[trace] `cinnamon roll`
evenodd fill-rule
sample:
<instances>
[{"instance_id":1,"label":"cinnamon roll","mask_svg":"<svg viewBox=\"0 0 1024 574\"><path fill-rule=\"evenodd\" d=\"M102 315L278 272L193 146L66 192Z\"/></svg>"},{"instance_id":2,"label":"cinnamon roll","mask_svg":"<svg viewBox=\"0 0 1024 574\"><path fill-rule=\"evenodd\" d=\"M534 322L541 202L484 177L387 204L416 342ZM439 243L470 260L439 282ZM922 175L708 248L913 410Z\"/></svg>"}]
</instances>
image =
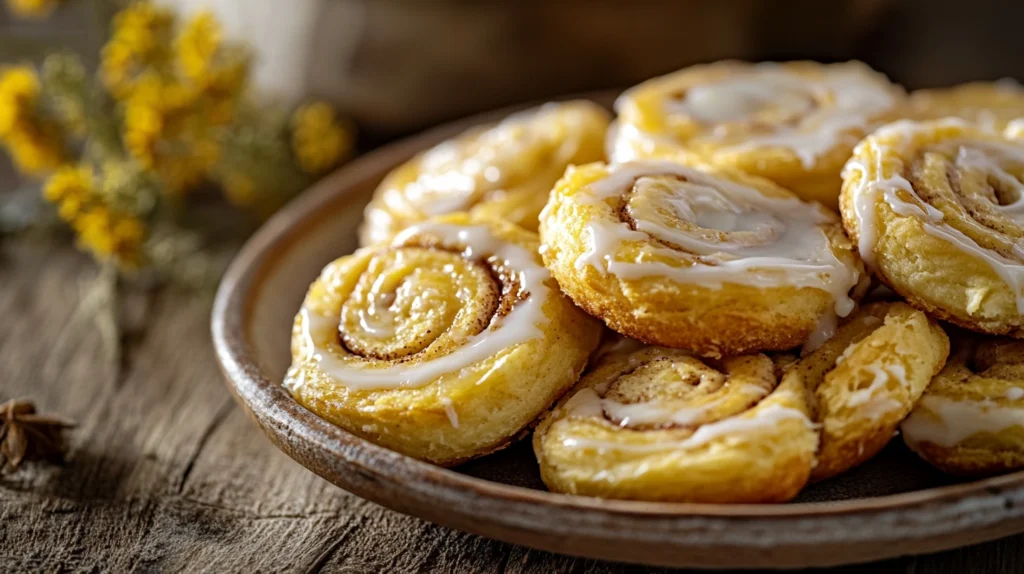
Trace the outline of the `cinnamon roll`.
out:
<instances>
[{"instance_id":1,"label":"cinnamon roll","mask_svg":"<svg viewBox=\"0 0 1024 574\"><path fill-rule=\"evenodd\" d=\"M662 160L650 160L608 166L597 163L570 169L554 189L541 217L542 257L563 289L578 305L616 331L648 343L692 351L704 356L719 357L765 350L784 350L809 342L813 347L834 332L836 318L852 311L861 286L868 286L859 259L841 228L838 217L818 204L805 202L768 181L731 171L700 168Z\"/></svg>"},{"instance_id":2,"label":"cinnamon roll","mask_svg":"<svg viewBox=\"0 0 1024 574\"><path fill-rule=\"evenodd\" d=\"M954 352L946 366L931 383L923 397L901 427L905 443L926 461L946 472L959 475L990 475L1024 468L1024 342L1005 338L977 336L964 333L953 336Z\"/></svg>"},{"instance_id":3,"label":"cinnamon roll","mask_svg":"<svg viewBox=\"0 0 1024 574\"><path fill-rule=\"evenodd\" d=\"M996 82L973 82L949 88L921 90L910 93L910 116L917 120L931 120L949 117L956 117L966 119L985 129L995 131L1002 130L1013 120L1024 116L1024 88L1013 80L1003 80Z\"/></svg>"},{"instance_id":4,"label":"cinnamon roll","mask_svg":"<svg viewBox=\"0 0 1024 574\"><path fill-rule=\"evenodd\" d=\"M501 218L533 231L537 230L537 216L544 205L551 187L569 165L596 161L603 158L603 145L610 114L592 102L580 100L561 103L551 103L512 115L496 125L472 129L421 154L391 172L380 185L366 209L360 236L362 245L384 242L406 227L434 216L466 210Z\"/></svg>"},{"instance_id":5,"label":"cinnamon roll","mask_svg":"<svg viewBox=\"0 0 1024 574\"><path fill-rule=\"evenodd\" d=\"M949 342L945 333L932 318L904 303L874 303L862 307L839 328L835 336L788 368L783 381L806 388L811 392L815 423L819 425L821 441L810 480L819 480L836 475L864 462L880 451L892 438L901 421L909 414L929 383L944 365L949 352Z\"/></svg>"},{"instance_id":6,"label":"cinnamon roll","mask_svg":"<svg viewBox=\"0 0 1024 574\"><path fill-rule=\"evenodd\" d=\"M811 422L805 389L795 381L778 383L783 361L760 354L736 356L717 361L697 358L684 351L648 346L626 339L616 347L599 354L580 382L538 426L533 442L544 482L552 491L607 498L718 503L748 503L781 502L793 498L805 484L811 471L817 438Z\"/></svg>"},{"instance_id":7,"label":"cinnamon roll","mask_svg":"<svg viewBox=\"0 0 1024 574\"><path fill-rule=\"evenodd\" d=\"M459 213L408 227L388 244L363 248L328 265L311 287L294 324L292 340L293 363L283 383L297 401L321 417L357 435L407 455L448 466L499 449L523 434L533 419L576 382L600 336L600 326L562 295L537 254L537 236L507 222Z\"/></svg>"},{"instance_id":8,"label":"cinnamon roll","mask_svg":"<svg viewBox=\"0 0 1024 574\"><path fill-rule=\"evenodd\" d=\"M860 62L826 65L810 62L768 63L719 62L714 64L695 66L645 82L624 93L615 104L619 117L610 134L609 153L612 160L620 162L649 157L659 157L685 150L714 165L734 168L770 179L806 200L816 200L835 209L840 188L840 172L854 145L875 126L898 117L906 103L903 90Z\"/></svg>"},{"instance_id":9,"label":"cinnamon roll","mask_svg":"<svg viewBox=\"0 0 1024 574\"><path fill-rule=\"evenodd\" d=\"M957 118L920 123L902 121L883 127L859 144L843 172L844 184L841 207L844 225L859 247L860 255L874 274L911 304L939 318L982 333L1024 337L1024 196L1024 142L988 132Z\"/></svg>"}]
</instances>

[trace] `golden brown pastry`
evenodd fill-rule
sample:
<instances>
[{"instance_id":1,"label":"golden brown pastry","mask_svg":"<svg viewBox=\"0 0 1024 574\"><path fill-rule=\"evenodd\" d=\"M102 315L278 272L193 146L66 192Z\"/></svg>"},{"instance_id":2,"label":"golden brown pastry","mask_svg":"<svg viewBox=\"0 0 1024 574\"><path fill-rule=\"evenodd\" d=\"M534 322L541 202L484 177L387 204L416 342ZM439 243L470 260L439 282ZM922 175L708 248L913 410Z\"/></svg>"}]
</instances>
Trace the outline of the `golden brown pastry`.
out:
<instances>
[{"instance_id":1,"label":"golden brown pastry","mask_svg":"<svg viewBox=\"0 0 1024 574\"><path fill-rule=\"evenodd\" d=\"M811 479L815 481L834 476L870 459L890 441L902 420L909 414L928 384L944 365L949 352L949 342L945 333L932 318L904 303L872 303L861 308L841 326L835 336L788 368L783 382L805 387L813 394L814 420L819 424L821 441Z\"/></svg>"},{"instance_id":2,"label":"golden brown pastry","mask_svg":"<svg viewBox=\"0 0 1024 574\"><path fill-rule=\"evenodd\" d=\"M921 90L910 93L910 116L914 119L923 121L951 117L959 117L975 123L980 127L995 131L1002 130L1013 120L1024 116L1024 90L1019 83L1004 80L996 82L973 82L949 88Z\"/></svg>"},{"instance_id":3,"label":"golden brown pastry","mask_svg":"<svg viewBox=\"0 0 1024 574\"><path fill-rule=\"evenodd\" d=\"M772 180L806 200L817 200L835 210L841 184L840 171L856 143L876 125L899 117L905 103L904 91L860 62L827 65L810 62L768 63L719 62L714 64L695 66L645 82L624 93L615 104L619 117L612 130L609 156L616 162L674 154L683 149L716 166L734 168Z\"/></svg>"},{"instance_id":4,"label":"golden brown pastry","mask_svg":"<svg viewBox=\"0 0 1024 574\"><path fill-rule=\"evenodd\" d=\"M583 379L538 426L533 442L543 480L552 491L607 498L718 503L782 502L793 498L803 487L811 471L817 439L810 418L805 389L795 381L778 383L781 362L760 354L731 357L719 361L703 360L678 350L648 346L626 339L599 353Z\"/></svg>"},{"instance_id":5,"label":"golden brown pastry","mask_svg":"<svg viewBox=\"0 0 1024 574\"><path fill-rule=\"evenodd\" d=\"M859 246L859 254L874 274L911 304L939 318L979 332L1024 337L1024 197L1024 142L982 130L962 120L949 119L919 123L903 121L883 127L859 144L845 169L841 210L846 229Z\"/></svg>"},{"instance_id":6,"label":"golden brown pastry","mask_svg":"<svg viewBox=\"0 0 1024 574\"><path fill-rule=\"evenodd\" d=\"M852 311L858 285L867 284L858 258L834 214L818 204L803 201L768 181L732 171L701 168L663 160L648 160L615 165L592 164L570 169L556 186L541 217L542 256L564 292L589 313L600 318L615 331L652 344L688 350L713 358L756 351L790 349L812 339L812 347L833 332L836 318Z\"/></svg>"},{"instance_id":7,"label":"golden brown pastry","mask_svg":"<svg viewBox=\"0 0 1024 574\"><path fill-rule=\"evenodd\" d=\"M921 400L901 428L905 443L928 462L946 472L959 475L991 475L1024 468L1024 342L1005 338L987 337L963 333L953 337L954 352L944 370L933 380Z\"/></svg>"},{"instance_id":8,"label":"golden brown pastry","mask_svg":"<svg viewBox=\"0 0 1024 574\"><path fill-rule=\"evenodd\" d=\"M433 216L467 210L507 220L533 231L537 230L537 216L544 205L551 187L570 164L585 163L602 159L604 140L610 116L603 108L589 101L580 100L561 103L552 103L512 115L495 125L472 129L417 156L391 172L380 185L366 209L360 236L362 245L385 242L404 228Z\"/></svg>"},{"instance_id":9,"label":"golden brown pastry","mask_svg":"<svg viewBox=\"0 0 1024 574\"><path fill-rule=\"evenodd\" d=\"M311 287L294 324L292 343L293 363L283 383L298 402L321 417L357 435L404 454L446 466L497 450L521 435L535 418L576 382L600 336L601 327L562 295L537 254L537 235L502 221L458 213L416 225L399 234L390 244L363 248L328 265Z\"/></svg>"}]
</instances>

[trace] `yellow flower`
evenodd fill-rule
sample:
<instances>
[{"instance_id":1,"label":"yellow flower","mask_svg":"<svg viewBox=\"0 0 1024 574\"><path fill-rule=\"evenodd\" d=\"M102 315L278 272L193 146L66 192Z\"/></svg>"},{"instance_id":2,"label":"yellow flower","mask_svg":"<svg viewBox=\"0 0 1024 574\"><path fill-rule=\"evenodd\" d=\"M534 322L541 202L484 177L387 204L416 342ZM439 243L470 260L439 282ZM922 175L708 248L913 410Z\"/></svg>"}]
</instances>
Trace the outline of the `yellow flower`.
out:
<instances>
[{"instance_id":1,"label":"yellow flower","mask_svg":"<svg viewBox=\"0 0 1024 574\"><path fill-rule=\"evenodd\" d=\"M249 52L237 46L232 46L232 49L223 50L216 65L210 67L207 74L199 79L209 93L220 96L235 96L239 94L247 81L251 62Z\"/></svg>"},{"instance_id":2,"label":"yellow flower","mask_svg":"<svg viewBox=\"0 0 1024 574\"><path fill-rule=\"evenodd\" d=\"M134 83L132 92L130 96L130 102L141 103L154 107L160 107L161 105L166 82L156 72L148 71L139 76Z\"/></svg>"},{"instance_id":3,"label":"yellow flower","mask_svg":"<svg viewBox=\"0 0 1024 574\"><path fill-rule=\"evenodd\" d=\"M131 95L134 90L135 75L148 66L159 66L166 58L166 46L173 21L172 13L166 9L154 6L146 2L135 2L116 14L113 20L112 36L101 51L100 74L104 84L115 98L123 99Z\"/></svg>"},{"instance_id":4,"label":"yellow flower","mask_svg":"<svg viewBox=\"0 0 1024 574\"><path fill-rule=\"evenodd\" d=\"M145 226L138 218L132 217L122 217L116 221L112 228L112 233L117 244L123 246L130 246L134 251L141 244L145 236Z\"/></svg>"},{"instance_id":5,"label":"yellow flower","mask_svg":"<svg viewBox=\"0 0 1024 574\"><path fill-rule=\"evenodd\" d=\"M75 220L73 225L77 234L80 247L91 252L100 260L111 260L126 268L136 268L141 261L141 249L146 233L145 225L136 217L116 212L102 205L97 205L82 213Z\"/></svg>"},{"instance_id":6,"label":"yellow flower","mask_svg":"<svg viewBox=\"0 0 1024 574\"><path fill-rule=\"evenodd\" d=\"M110 211L104 206L96 206L81 214L74 222L74 227L78 235L79 242L82 247L91 251L101 259L105 259L114 253L116 245L112 232L112 227L114 220Z\"/></svg>"},{"instance_id":7,"label":"yellow flower","mask_svg":"<svg viewBox=\"0 0 1024 574\"><path fill-rule=\"evenodd\" d=\"M76 165L67 164L60 167L46 182L43 188L43 196L52 203L58 203L70 197L76 197L80 199L92 195L94 182L92 169L88 164Z\"/></svg>"},{"instance_id":8,"label":"yellow flower","mask_svg":"<svg viewBox=\"0 0 1024 574\"><path fill-rule=\"evenodd\" d=\"M156 111L143 107L132 107L126 115L124 142L125 148L132 157L137 160L142 167L147 169L152 168L156 160L156 154L155 149L159 134L159 129L163 121Z\"/></svg>"},{"instance_id":9,"label":"yellow flower","mask_svg":"<svg viewBox=\"0 0 1024 574\"><path fill-rule=\"evenodd\" d=\"M53 170L63 161L63 151L56 130L51 126L37 126L28 124L20 126L6 135L5 142L15 164L22 173L33 175L41 175Z\"/></svg>"},{"instance_id":10,"label":"yellow flower","mask_svg":"<svg viewBox=\"0 0 1024 574\"><path fill-rule=\"evenodd\" d=\"M196 80L203 90L204 100L203 115L210 125L217 126L227 125L234 119L239 100L247 83L249 70L249 62L248 55L239 49L225 53L218 63L210 67L206 74Z\"/></svg>"},{"instance_id":11,"label":"yellow flower","mask_svg":"<svg viewBox=\"0 0 1024 574\"><path fill-rule=\"evenodd\" d=\"M124 120L126 133L140 133L154 139L160 136L163 126L163 116L159 108L143 101L130 101L125 109L125 118Z\"/></svg>"},{"instance_id":12,"label":"yellow flower","mask_svg":"<svg viewBox=\"0 0 1024 574\"><path fill-rule=\"evenodd\" d=\"M55 124L41 121L36 115L36 106L40 91L40 83L34 69L28 66L17 66L4 69L0 74L0 135L14 162L21 172L32 175L36 175L48 172L60 163L63 153L59 130Z\"/></svg>"},{"instance_id":13,"label":"yellow flower","mask_svg":"<svg viewBox=\"0 0 1024 574\"><path fill-rule=\"evenodd\" d=\"M100 76L104 84L115 98L122 99L128 96L131 92L130 73L134 63L135 54L129 44L113 39L101 49Z\"/></svg>"},{"instance_id":14,"label":"yellow flower","mask_svg":"<svg viewBox=\"0 0 1024 574\"><path fill-rule=\"evenodd\" d=\"M94 185L93 172L89 164L77 165L63 165L48 179L43 188L43 195L50 202L58 205L58 215L66 221L73 221L80 213L82 209L90 200L94 192Z\"/></svg>"},{"instance_id":15,"label":"yellow flower","mask_svg":"<svg viewBox=\"0 0 1024 574\"><path fill-rule=\"evenodd\" d=\"M33 116L40 89L40 84L34 68L28 66L16 66L0 70L0 137L4 137L17 128L19 124L28 121Z\"/></svg>"},{"instance_id":16,"label":"yellow flower","mask_svg":"<svg viewBox=\"0 0 1024 574\"><path fill-rule=\"evenodd\" d=\"M11 12L18 17L24 18L41 19L50 15L58 3L58 0L6 0L6 3Z\"/></svg>"},{"instance_id":17,"label":"yellow flower","mask_svg":"<svg viewBox=\"0 0 1024 574\"><path fill-rule=\"evenodd\" d=\"M351 132L338 122L333 109L327 103L319 102L298 108L292 118L292 149L301 169L307 173L314 174L322 172L334 165L341 157L351 151L353 140Z\"/></svg>"},{"instance_id":18,"label":"yellow flower","mask_svg":"<svg viewBox=\"0 0 1024 574\"><path fill-rule=\"evenodd\" d=\"M58 208L58 214L61 219L65 221L71 222L80 214L85 202L80 197L70 196L61 201Z\"/></svg>"},{"instance_id":19,"label":"yellow flower","mask_svg":"<svg viewBox=\"0 0 1024 574\"><path fill-rule=\"evenodd\" d=\"M158 48L168 33L174 17L170 11L147 2L135 2L116 14L113 20L113 40L123 43L136 54L142 57L148 56Z\"/></svg>"},{"instance_id":20,"label":"yellow flower","mask_svg":"<svg viewBox=\"0 0 1024 574\"><path fill-rule=\"evenodd\" d=\"M129 153L133 157L145 168L151 168L155 161L155 147L163 132L165 124L161 103L161 81L154 75L147 75L140 78L134 87L133 94L125 101L123 136L124 144Z\"/></svg>"},{"instance_id":21,"label":"yellow flower","mask_svg":"<svg viewBox=\"0 0 1024 574\"><path fill-rule=\"evenodd\" d=\"M160 94L161 107L166 111L172 113L186 111L196 104L200 94L194 87L175 82L164 85Z\"/></svg>"},{"instance_id":22,"label":"yellow flower","mask_svg":"<svg viewBox=\"0 0 1024 574\"><path fill-rule=\"evenodd\" d=\"M196 14L185 26L175 41L175 46L178 65L184 76L192 80L196 80L208 73L214 58L221 44L222 35L221 26L211 12L203 11Z\"/></svg>"},{"instance_id":23,"label":"yellow flower","mask_svg":"<svg viewBox=\"0 0 1024 574\"><path fill-rule=\"evenodd\" d=\"M135 83L132 95L124 101L123 142L130 155L145 169L154 172L169 195L178 196L199 184L219 158L220 149L210 128L216 121L212 112L194 89L174 81L163 79L155 74L148 73L139 77Z\"/></svg>"},{"instance_id":24,"label":"yellow flower","mask_svg":"<svg viewBox=\"0 0 1024 574\"><path fill-rule=\"evenodd\" d=\"M141 261L141 251L146 235L145 225L138 217L107 205L97 192L97 181L89 164L73 165L68 164L60 167L49 179L43 187L43 195L49 201L58 205L58 214L76 231L79 247L92 253L97 259L112 261L125 268L135 268ZM128 176L123 161L108 161L103 168L103 184L124 184Z\"/></svg>"}]
</instances>

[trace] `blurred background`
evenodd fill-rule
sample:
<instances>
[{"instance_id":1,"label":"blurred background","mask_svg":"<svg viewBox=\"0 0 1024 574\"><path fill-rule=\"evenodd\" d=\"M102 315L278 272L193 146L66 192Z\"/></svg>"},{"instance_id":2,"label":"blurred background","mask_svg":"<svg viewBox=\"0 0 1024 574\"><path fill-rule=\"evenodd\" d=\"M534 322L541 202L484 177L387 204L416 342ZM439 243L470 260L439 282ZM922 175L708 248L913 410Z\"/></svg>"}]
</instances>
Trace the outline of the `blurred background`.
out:
<instances>
[{"instance_id":1,"label":"blurred background","mask_svg":"<svg viewBox=\"0 0 1024 574\"><path fill-rule=\"evenodd\" d=\"M292 103L311 97L326 98L356 122L367 146L450 119L494 107L573 92L620 87L694 63L730 58L754 60L808 58L826 62L859 58L911 89L947 85L969 80L1024 77L1020 23L1024 14L1024 3L1009 1L968 2L945 0L758 1L602 0L166 0L159 2L184 15L210 8L223 24L225 35L248 43L255 52L253 82L262 94ZM106 38L106 21L96 16L98 0L66 0L45 20L20 20L0 11L0 61L35 59L48 49L67 46L91 57L86 61L95 66L97 50Z\"/></svg>"}]
</instances>

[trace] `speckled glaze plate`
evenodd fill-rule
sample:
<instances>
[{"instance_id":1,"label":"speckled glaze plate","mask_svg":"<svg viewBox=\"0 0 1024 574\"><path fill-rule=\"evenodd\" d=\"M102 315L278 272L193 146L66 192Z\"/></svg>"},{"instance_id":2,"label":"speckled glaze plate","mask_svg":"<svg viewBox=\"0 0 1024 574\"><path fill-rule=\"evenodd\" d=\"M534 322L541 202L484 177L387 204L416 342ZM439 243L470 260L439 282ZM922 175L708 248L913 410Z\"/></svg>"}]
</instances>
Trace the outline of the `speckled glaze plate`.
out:
<instances>
[{"instance_id":1,"label":"speckled glaze plate","mask_svg":"<svg viewBox=\"0 0 1024 574\"><path fill-rule=\"evenodd\" d=\"M473 125L495 120L512 111L507 109L443 126L367 154L320 182L273 217L244 247L222 281L212 316L213 341L229 388L257 425L289 456L339 487L390 508L457 529L536 548L581 556L657 565L722 568L827 566L937 551L1024 532L1024 472L972 482L959 482L928 467L896 440L871 462L837 478L810 486L794 503L779 505L714 505L600 500L546 492L528 441L454 469L442 469L376 446L322 420L293 401L280 384L289 362L290 325L308 286L325 263L356 249L356 230L373 189L388 171L426 148ZM596 94L591 98L607 106L611 94Z\"/></svg>"}]
</instances>

